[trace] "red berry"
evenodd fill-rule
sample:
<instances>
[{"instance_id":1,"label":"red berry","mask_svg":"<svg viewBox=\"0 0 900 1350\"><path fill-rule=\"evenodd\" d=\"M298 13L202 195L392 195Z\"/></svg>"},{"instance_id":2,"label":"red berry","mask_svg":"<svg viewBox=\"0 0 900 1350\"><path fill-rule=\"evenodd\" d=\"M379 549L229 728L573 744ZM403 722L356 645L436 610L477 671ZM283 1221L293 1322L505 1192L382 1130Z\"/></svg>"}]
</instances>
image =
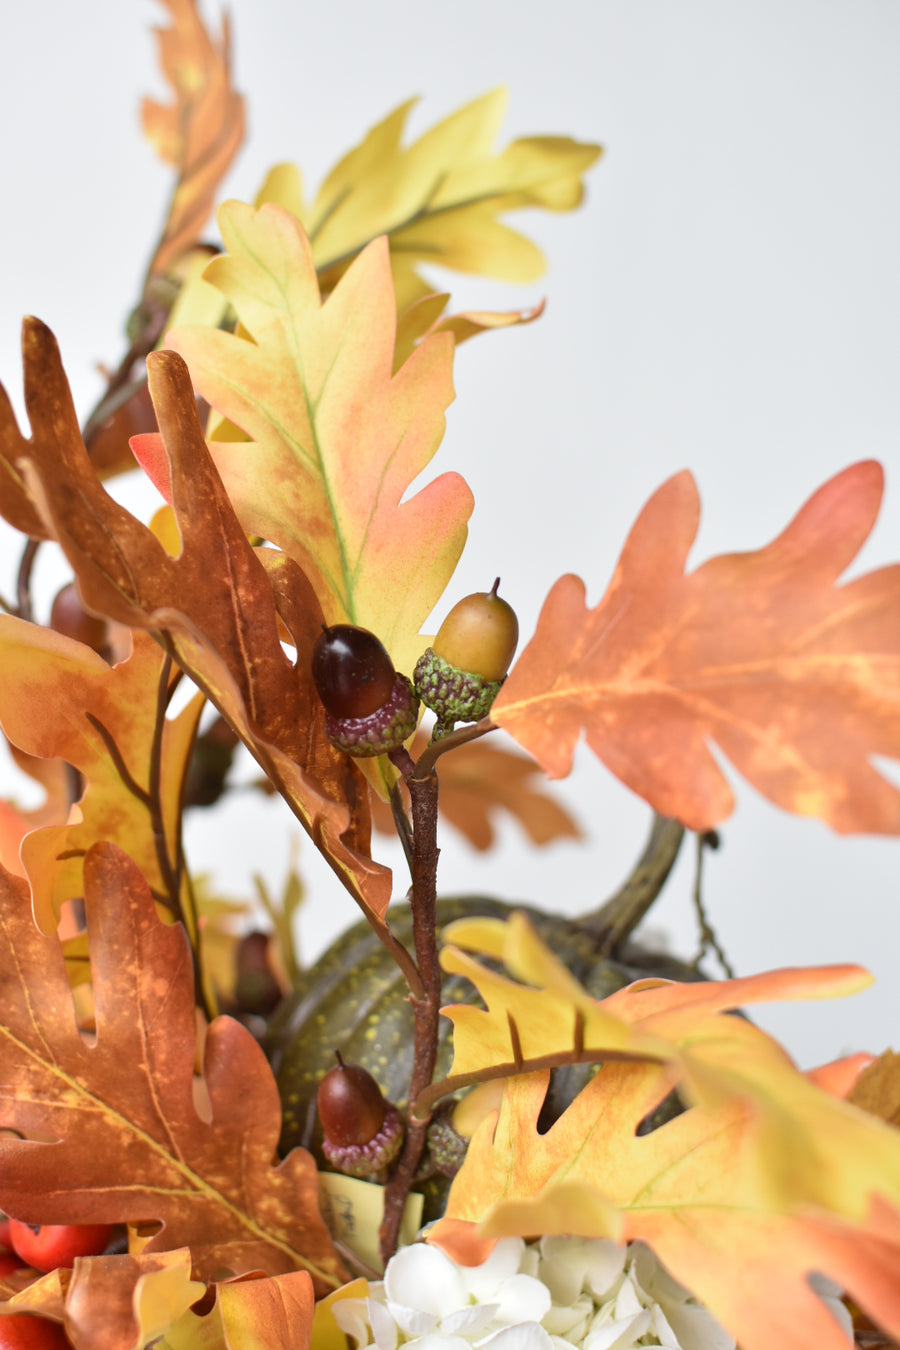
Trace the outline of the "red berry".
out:
<instances>
[{"instance_id":1,"label":"red berry","mask_svg":"<svg viewBox=\"0 0 900 1350\"><path fill-rule=\"evenodd\" d=\"M17 1270L22 1269L24 1264L22 1261L14 1252L6 1249L0 1250L0 1279L6 1276Z\"/></svg>"},{"instance_id":2,"label":"red berry","mask_svg":"<svg viewBox=\"0 0 900 1350\"><path fill-rule=\"evenodd\" d=\"M0 1350L71 1350L71 1343L60 1324L36 1315L15 1313L0 1316Z\"/></svg>"},{"instance_id":3,"label":"red berry","mask_svg":"<svg viewBox=\"0 0 900 1350\"><path fill-rule=\"evenodd\" d=\"M345 1065L338 1054L338 1063L325 1074L318 1088L317 1099L318 1113L327 1142L342 1147L366 1145L377 1135L385 1119L386 1103L374 1078L361 1066Z\"/></svg>"},{"instance_id":4,"label":"red berry","mask_svg":"<svg viewBox=\"0 0 900 1350\"><path fill-rule=\"evenodd\" d=\"M70 582L59 591L52 603L50 621L50 627L61 634L85 644L101 654L105 653L108 641L107 621L87 613L83 606L75 582Z\"/></svg>"},{"instance_id":5,"label":"red berry","mask_svg":"<svg viewBox=\"0 0 900 1350\"><path fill-rule=\"evenodd\" d=\"M329 714L339 719L355 719L367 717L382 707L392 695L396 674L391 660L381 641L369 630L342 624L325 628L315 644L312 661L312 674L320 698Z\"/></svg>"},{"instance_id":6,"label":"red berry","mask_svg":"<svg viewBox=\"0 0 900 1350\"><path fill-rule=\"evenodd\" d=\"M78 1225L31 1225L11 1218L10 1223L10 1240L15 1251L22 1260L43 1273L62 1267L70 1267L76 1257L99 1255L105 1250L113 1231L113 1226L108 1224Z\"/></svg>"}]
</instances>

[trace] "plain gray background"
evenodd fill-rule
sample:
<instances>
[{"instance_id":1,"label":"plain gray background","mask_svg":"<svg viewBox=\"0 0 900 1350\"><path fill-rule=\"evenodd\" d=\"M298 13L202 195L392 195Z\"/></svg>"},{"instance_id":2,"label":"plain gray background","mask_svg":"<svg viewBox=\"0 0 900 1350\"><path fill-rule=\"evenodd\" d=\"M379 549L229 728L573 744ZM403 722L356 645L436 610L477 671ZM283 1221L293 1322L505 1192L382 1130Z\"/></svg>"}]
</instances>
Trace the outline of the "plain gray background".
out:
<instances>
[{"instance_id":1,"label":"plain gray background","mask_svg":"<svg viewBox=\"0 0 900 1350\"><path fill-rule=\"evenodd\" d=\"M601 598L629 525L656 485L683 466L694 470L703 500L704 518L692 561L770 540L818 484L853 460L873 455L884 463L889 481L883 514L858 568L900 558L900 269L896 258L900 223L900 8L891 0L558 0L550 6L459 0L451 6L344 0L325 6L282 0L233 0L237 80L249 100L249 141L226 185L226 194L250 199L273 162L295 159L311 188L372 123L411 94L421 94L414 132L498 83L511 90L505 136L558 132L604 143L607 155L589 175L587 202L575 216L511 218L546 249L548 276L528 289L453 278L454 307L522 307L548 296L545 318L524 330L485 336L459 350L446 439L432 467L462 471L477 498L468 547L447 600L488 585L499 572L528 637L550 584L565 570L584 576L592 604ZM52 0L7 14L0 100L5 208L0 221L0 376L20 406L19 318L34 312L56 331L82 413L100 392L95 363L118 361L122 326L161 220L170 180L139 135L138 97L163 92L148 31L165 13L149 0L95 0L83 7ZM899 843L837 837L817 823L784 816L738 784L739 806L706 870L706 899L711 918L740 974L780 965L859 960L879 977L875 989L852 1000L763 1010L759 1015L805 1064L898 1041ZM484 858L446 831L441 889L480 890L573 913L596 904L630 868L648 826L648 811L582 749L572 778L554 788L590 832L587 842L532 852L515 826L504 826L501 847ZM286 810L241 793L228 809L193 822L188 856L229 894L247 894L254 869L279 885L296 831ZM299 932L308 956L356 912L304 839L299 854L309 893ZM697 935L689 904L694 862L688 850L649 924L689 957ZM0 589L12 589L11 532L3 529ZM406 887L396 850L377 847L397 868L397 894ZM56 584L47 556L38 584Z\"/></svg>"}]
</instances>

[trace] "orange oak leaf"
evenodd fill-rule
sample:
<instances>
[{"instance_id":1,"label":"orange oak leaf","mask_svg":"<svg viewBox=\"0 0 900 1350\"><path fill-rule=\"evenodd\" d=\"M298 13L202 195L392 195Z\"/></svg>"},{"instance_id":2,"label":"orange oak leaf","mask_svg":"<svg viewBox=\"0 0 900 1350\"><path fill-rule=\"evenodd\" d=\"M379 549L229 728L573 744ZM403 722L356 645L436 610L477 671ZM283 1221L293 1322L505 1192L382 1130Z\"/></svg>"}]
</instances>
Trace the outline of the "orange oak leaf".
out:
<instances>
[{"instance_id":1,"label":"orange oak leaf","mask_svg":"<svg viewBox=\"0 0 900 1350\"><path fill-rule=\"evenodd\" d=\"M713 740L757 790L786 810L821 818L839 832L900 833L900 792L871 766L873 755L900 758L900 566L885 567L838 586L838 579L868 537L881 502L883 474L877 462L859 462L822 485L775 541L755 552L718 556L686 575L685 564L699 520L699 501L693 478L685 471L666 482L647 503L630 533L607 594L594 610L586 609L584 584L575 576L562 576L547 596L536 631L494 703L491 716L533 754L552 778L568 774L580 733L607 767L659 812L702 832L722 821L733 809L733 795L708 746Z\"/></svg>"},{"instance_id":2,"label":"orange oak leaf","mask_svg":"<svg viewBox=\"0 0 900 1350\"><path fill-rule=\"evenodd\" d=\"M454 1023L454 1073L492 1061L527 1070L507 1079L502 1103L479 1124L432 1238L458 1259L478 1263L494 1240L505 1235L568 1233L649 1243L668 1270L703 1302L747 1350L789 1350L798 1335L830 1350L846 1350L846 1338L806 1280L811 1270L826 1274L892 1335L900 1331L900 1134L831 1094L854 1079L860 1059L809 1076L799 1073L784 1050L746 1019L726 1015L741 1005L783 997L823 997L860 987L865 973L851 967L772 972L739 980L681 985L659 980L642 980L599 1002L588 999L520 916L505 934L495 921L461 921L452 935L493 957L503 953L527 988L489 970L452 947L444 952L445 968L475 980L488 1009L446 1008ZM538 1119L549 1081L549 1068L534 1065L565 1062L566 1052L602 1063L595 1076L547 1132L538 1133ZM676 1085L686 1106L682 1114L646 1135L637 1128ZM536 998L543 999L544 1021L535 1018Z\"/></svg>"},{"instance_id":3,"label":"orange oak leaf","mask_svg":"<svg viewBox=\"0 0 900 1350\"><path fill-rule=\"evenodd\" d=\"M277 1088L261 1050L242 1025L223 1016L209 1026L202 1068L210 1115L201 1119L193 1102L193 1069L195 1050L194 981L189 947L182 927L159 922L147 886L134 864L111 844L97 844L85 858L85 899L93 977L97 1037L91 1043L78 1032L59 942L41 934L31 921L27 890L8 874L0 887L0 921L3 927L0 988L0 1097L4 1126L54 1143L7 1137L0 1139L0 1209L33 1223L105 1222L160 1223L162 1227L143 1250L148 1253L190 1246L196 1273L203 1279L224 1268L239 1273L256 1268L272 1274L306 1268L324 1291L339 1284L342 1270L318 1210L316 1168L310 1155L298 1149L274 1167L281 1117Z\"/></svg>"},{"instance_id":4,"label":"orange oak leaf","mask_svg":"<svg viewBox=\"0 0 900 1350\"><path fill-rule=\"evenodd\" d=\"M311 579L327 623L350 622L377 632L399 669L409 674L427 642L418 633L445 589L465 543L473 496L459 474L445 473L411 494L410 485L426 470L439 445L452 395L453 340L449 334L427 336L395 374L393 370L396 316L387 244L382 239L364 249L323 304L309 243L299 222L283 208L228 202L217 215L227 253L211 262L205 275L235 306L243 336L194 326L170 331L166 342L186 359L199 393L250 440L214 440L210 449L243 528L279 546Z\"/></svg>"},{"instance_id":5,"label":"orange oak leaf","mask_svg":"<svg viewBox=\"0 0 900 1350\"><path fill-rule=\"evenodd\" d=\"M29 319L23 334L26 403L34 434L28 441L18 433L17 463L23 463L48 532L59 542L77 576L86 605L122 623L151 630L241 737L355 898L374 915L382 916L390 898L390 872L369 857L370 822L366 781L350 759L333 749L324 734L324 711L311 683L310 652L321 627L321 610L304 575L290 558L271 549L254 550L237 519L208 452L198 420L194 395L184 362L174 352L155 352L148 359L149 383L171 469L174 512L181 535L181 553L173 558L149 529L108 496L86 455L54 338L44 325ZM299 654L293 663L282 648L279 620L290 633Z\"/></svg>"},{"instance_id":6,"label":"orange oak leaf","mask_svg":"<svg viewBox=\"0 0 900 1350\"><path fill-rule=\"evenodd\" d=\"M31 884L35 919L46 933L56 929L64 901L83 895L83 857L89 845L102 839L125 849L142 870L155 896L176 911L189 912L179 846L180 799L203 700L198 694L176 718L158 720L159 702L169 684L164 653L148 634L136 633L131 657L112 668L90 648L42 627L8 616L0 616L0 724L11 743L46 761L65 760L82 774L86 787L73 814L31 829L21 842L22 865Z\"/></svg>"},{"instance_id":7,"label":"orange oak leaf","mask_svg":"<svg viewBox=\"0 0 900 1350\"><path fill-rule=\"evenodd\" d=\"M519 824L533 844L542 846L563 838L581 838L582 831L567 810L544 791L540 767L529 757L494 744L493 739L482 739L459 746L440 761L440 797L441 821L455 827L476 850L487 851L495 842L494 817L506 812ZM379 799L372 799L373 823L382 834L394 835L396 829L390 807ZM420 733L409 748L414 761L426 747L428 737Z\"/></svg>"},{"instance_id":8,"label":"orange oak leaf","mask_svg":"<svg viewBox=\"0 0 900 1350\"><path fill-rule=\"evenodd\" d=\"M196 241L211 212L217 189L244 138L244 101L231 84L230 35L227 15L223 16L221 37L216 41L207 30L194 0L160 0L172 18L171 27L156 29L160 63L175 98L168 105L146 98L142 105L143 131L164 161L176 167L178 174L164 231L149 268L150 274L167 273Z\"/></svg>"}]
</instances>

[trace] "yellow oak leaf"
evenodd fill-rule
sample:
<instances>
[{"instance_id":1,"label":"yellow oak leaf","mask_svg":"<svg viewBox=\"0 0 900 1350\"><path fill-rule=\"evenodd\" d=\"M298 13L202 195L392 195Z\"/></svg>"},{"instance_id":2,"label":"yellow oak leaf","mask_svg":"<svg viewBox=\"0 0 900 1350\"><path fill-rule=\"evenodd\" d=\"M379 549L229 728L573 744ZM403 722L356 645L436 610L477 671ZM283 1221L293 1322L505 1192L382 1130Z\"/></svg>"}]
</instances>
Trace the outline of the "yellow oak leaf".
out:
<instances>
[{"instance_id":1,"label":"yellow oak leaf","mask_svg":"<svg viewBox=\"0 0 900 1350\"><path fill-rule=\"evenodd\" d=\"M507 1079L502 1104L479 1123L432 1239L467 1264L482 1260L489 1244L500 1236L563 1233L647 1242L672 1275L693 1292L748 1350L790 1350L802 1326L804 1339L834 1350L846 1350L845 1337L806 1279L811 1270L828 1275L891 1335L900 1331L900 1134L832 1094L849 1088L861 1057L809 1076L799 1072L783 1049L745 1018L728 1015L740 1006L775 998L824 997L854 991L868 981L856 967L779 971L739 980L681 985L659 980L641 980L594 1005L519 916L505 934L496 922L461 921L453 935L493 958L501 955L530 988L517 984L450 947L442 957L448 970L470 975L488 1009L446 1008L454 1023L453 1081L477 1065L482 1079L492 1057L523 1070ZM549 1080L549 1065L571 1062L574 1055L600 1063L597 1073L549 1129L537 1131ZM676 1086L686 1109L648 1134L637 1129ZM532 1014L535 997L547 1011L543 1027Z\"/></svg>"},{"instance_id":2,"label":"yellow oak leaf","mask_svg":"<svg viewBox=\"0 0 900 1350\"><path fill-rule=\"evenodd\" d=\"M840 832L900 833L900 792L871 763L876 754L900 759L900 564L837 584L875 524L884 478L877 462L857 463L822 485L775 541L756 551L715 557L687 574L685 564L699 521L699 496L687 471L667 481L646 504L630 534L605 597L593 610L586 608L584 583L571 574L556 581L545 602L534 636L507 678L490 714L556 778L568 774L579 735L613 773L660 812L700 832L712 828L733 810L733 795L708 745L713 740L757 790L786 810L819 817Z\"/></svg>"},{"instance_id":3,"label":"yellow oak leaf","mask_svg":"<svg viewBox=\"0 0 900 1350\"><path fill-rule=\"evenodd\" d=\"M496 154L494 146L506 108L507 92L500 87L459 108L406 147L402 143L407 119L417 100L407 100L379 123L330 172L310 206L305 205L299 172L292 165L279 165L269 174L256 202L276 201L291 210L305 225L324 290L331 290L349 261L377 236L388 236L399 309L403 310L433 289L416 271L423 262L515 282L531 282L544 272L544 257L535 245L498 219L509 211L535 207L556 211L572 210L584 197L581 176L602 153L601 147L560 136L536 136L517 139Z\"/></svg>"},{"instance_id":4,"label":"yellow oak leaf","mask_svg":"<svg viewBox=\"0 0 900 1350\"><path fill-rule=\"evenodd\" d=\"M452 397L453 341L448 334L428 336L394 374L395 307L386 243L376 241L361 254L323 305L307 238L297 220L279 206L252 207L233 201L219 210L219 223L227 253L211 262L205 275L235 306L243 336L196 327L170 331L166 342L186 359L199 394L251 439L212 443L216 465L243 527L274 544L303 569L316 591L327 623L348 622L373 630L387 647L398 669L410 673L425 644L418 631L444 591L464 545L473 496L459 475L447 472L410 495L409 488L430 463L443 436L445 410Z\"/></svg>"}]
</instances>

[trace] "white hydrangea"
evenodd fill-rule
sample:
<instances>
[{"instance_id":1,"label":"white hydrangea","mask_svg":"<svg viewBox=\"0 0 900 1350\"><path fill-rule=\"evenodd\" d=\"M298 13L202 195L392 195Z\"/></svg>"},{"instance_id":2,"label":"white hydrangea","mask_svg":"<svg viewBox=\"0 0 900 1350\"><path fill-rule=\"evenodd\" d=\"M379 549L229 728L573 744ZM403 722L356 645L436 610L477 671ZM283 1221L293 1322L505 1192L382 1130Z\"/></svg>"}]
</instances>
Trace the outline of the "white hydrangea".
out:
<instances>
[{"instance_id":1,"label":"white hydrangea","mask_svg":"<svg viewBox=\"0 0 900 1350\"><path fill-rule=\"evenodd\" d=\"M424 1350L471 1350L471 1346L505 1350L627 1350L656 1346L668 1350L734 1350L735 1340L660 1265L651 1251L638 1242L624 1248L609 1240L550 1236L530 1245L516 1238L499 1241L487 1261L478 1267L459 1267L435 1247L418 1244L401 1249L389 1262L382 1282L371 1284L369 1298L340 1300L333 1307L339 1325L362 1349L395 1350L400 1346Z\"/></svg>"}]
</instances>

